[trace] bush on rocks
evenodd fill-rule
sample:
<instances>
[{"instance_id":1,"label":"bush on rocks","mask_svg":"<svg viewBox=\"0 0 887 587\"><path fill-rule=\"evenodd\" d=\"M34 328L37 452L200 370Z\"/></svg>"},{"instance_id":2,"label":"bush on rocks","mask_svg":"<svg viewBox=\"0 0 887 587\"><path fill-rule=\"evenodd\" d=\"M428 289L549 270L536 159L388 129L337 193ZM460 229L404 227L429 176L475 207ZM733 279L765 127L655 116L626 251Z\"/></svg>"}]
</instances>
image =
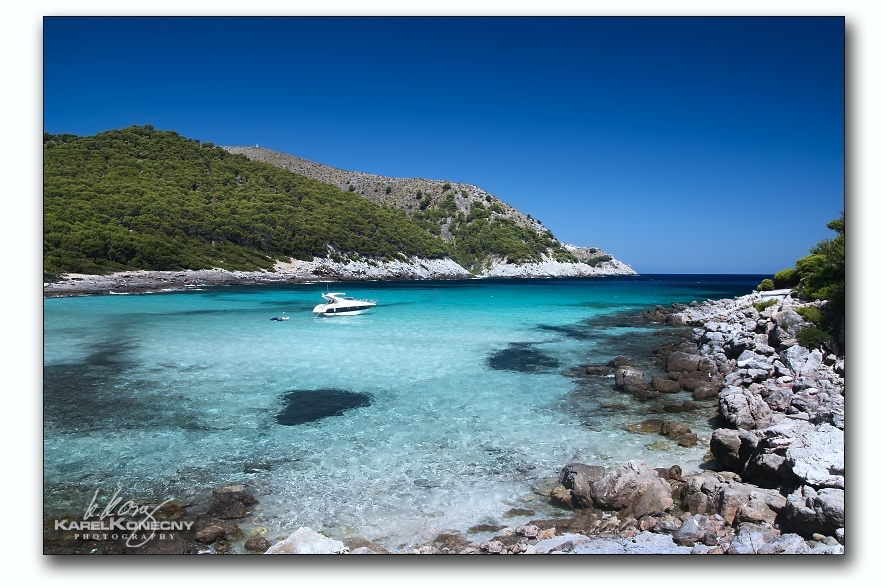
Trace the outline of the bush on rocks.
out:
<instances>
[{"instance_id":1,"label":"bush on rocks","mask_svg":"<svg viewBox=\"0 0 887 587\"><path fill-rule=\"evenodd\" d=\"M810 350L816 349L833 338L828 333L815 326L808 326L797 332L797 340L800 345Z\"/></svg>"}]
</instances>

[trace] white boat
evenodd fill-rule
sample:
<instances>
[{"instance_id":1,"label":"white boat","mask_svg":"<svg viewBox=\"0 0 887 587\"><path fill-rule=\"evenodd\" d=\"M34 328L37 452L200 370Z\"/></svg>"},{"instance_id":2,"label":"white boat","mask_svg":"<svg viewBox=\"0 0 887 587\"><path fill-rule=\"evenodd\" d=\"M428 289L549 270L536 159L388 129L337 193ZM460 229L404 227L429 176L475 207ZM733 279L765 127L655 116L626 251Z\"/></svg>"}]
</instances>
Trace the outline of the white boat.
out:
<instances>
[{"instance_id":1,"label":"white boat","mask_svg":"<svg viewBox=\"0 0 887 587\"><path fill-rule=\"evenodd\" d=\"M322 304L318 304L313 310L314 316L322 316L357 315L365 312L376 305L376 300L359 300L345 295L345 293L337 292L320 294L328 301Z\"/></svg>"}]
</instances>

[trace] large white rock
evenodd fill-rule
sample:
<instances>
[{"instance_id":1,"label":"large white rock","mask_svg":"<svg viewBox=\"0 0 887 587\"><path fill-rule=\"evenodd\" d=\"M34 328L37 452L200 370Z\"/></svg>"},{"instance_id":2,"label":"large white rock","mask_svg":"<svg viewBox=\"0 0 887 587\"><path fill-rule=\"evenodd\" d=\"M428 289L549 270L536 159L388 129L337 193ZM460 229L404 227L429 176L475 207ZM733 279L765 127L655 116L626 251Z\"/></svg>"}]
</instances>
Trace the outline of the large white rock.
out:
<instances>
[{"instance_id":1,"label":"large white rock","mask_svg":"<svg viewBox=\"0 0 887 587\"><path fill-rule=\"evenodd\" d=\"M813 431L800 435L793 440L786 451L786 460L795 475L802 479L805 484L816 487L844 488L844 432L836 427L826 424L820 424Z\"/></svg>"},{"instance_id":2,"label":"large white rock","mask_svg":"<svg viewBox=\"0 0 887 587\"><path fill-rule=\"evenodd\" d=\"M482 270L481 275L485 277L569 277L615 275L633 275L637 274L631 267L615 259L601 263L593 267L583 263L574 263L560 262L548 257L543 254L541 262L534 263L510 264L503 259L493 261L490 266Z\"/></svg>"},{"instance_id":3,"label":"large white rock","mask_svg":"<svg viewBox=\"0 0 887 587\"><path fill-rule=\"evenodd\" d=\"M268 549L264 554L342 554L348 551L342 542L328 538L306 527L301 527L284 540L275 544Z\"/></svg>"}]
</instances>

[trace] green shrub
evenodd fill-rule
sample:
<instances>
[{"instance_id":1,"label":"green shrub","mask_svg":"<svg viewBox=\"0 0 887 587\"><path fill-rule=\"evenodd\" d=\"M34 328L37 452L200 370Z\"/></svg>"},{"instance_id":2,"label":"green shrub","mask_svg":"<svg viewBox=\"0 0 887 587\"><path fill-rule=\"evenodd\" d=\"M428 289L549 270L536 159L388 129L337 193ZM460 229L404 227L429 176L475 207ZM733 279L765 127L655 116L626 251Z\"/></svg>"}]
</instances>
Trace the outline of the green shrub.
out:
<instances>
[{"instance_id":1,"label":"green shrub","mask_svg":"<svg viewBox=\"0 0 887 587\"><path fill-rule=\"evenodd\" d=\"M574 263L578 262L578 260L573 253L562 247L554 250L553 252L555 260L559 262L566 263Z\"/></svg>"},{"instance_id":2,"label":"green shrub","mask_svg":"<svg viewBox=\"0 0 887 587\"><path fill-rule=\"evenodd\" d=\"M781 289L794 287L800 282L800 276L796 268L788 268L776 273L773 278L774 283L776 288Z\"/></svg>"},{"instance_id":3,"label":"green shrub","mask_svg":"<svg viewBox=\"0 0 887 587\"><path fill-rule=\"evenodd\" d=\"M612 260L612 256L608 254L604 254L602 255L597 255L585 261L585 264L594 267L604 262Z\"/></svg>"},{"instance_id":4,"label":"green shrub","mask_svg":"<svg viewBox=\"0 0 887 587\"><path fill-rule=\"evenodd\" d=\"M356 188L355 187L354 185L349 185L348 190L350 192L354 192Z\"/></svg>"},{"instance_id":5,"label":"green shrub","mask_svg":"<svg viewBox=\"0 0 887 587\"><path fill-rule=\"evenodd\" d=\"M448 182L443 185L442 190L445 192L451 189L452 187L452 185Z\"/></svg>"},{"instance_id":6,"label":"green shrub","mask_svg":"<svg viewBox=\"0 0 887 587\"><path fill-rule=\"evenodd\" d=\"M764 302L757 302L753 303L753 307L759 312L763 311L767 308L775 305L778 303L776 299L771 299Z\"/></svg>"},{"instance_id":7,"label":"green shrub","mask_svg":"<svg viewBox=\"0 0 887 587\"><path fill-rule=\"evenodd\" d=\"M798 331L797 338L798 343L809 350L812 350L819 347L823 343L831 339L831 335L815 326L809 326Z\"/></svg>"},{"instance_id":8,"label":"green shrub","mask_svg":"<svg viewBox=\"0 0 887 587\"><path fill-rule=\"evenodd\" d=\"M387 194L391 194L392 190L392 188L390 185L386 187L385 193Z\"/></svg>"},{"instance_id":9,"label":"green shrub","mask_svg":"<svg viewBox=\"0 0 887 587\"><path fill-rule=\"evenodd\" d=\"M812 307L803 307L796 309L797 313L810 322L816 325L821 325L823 317L823 312L818 308L810 306Z\"/></svg>"},{"instance_id":10,"label":"green shrub","mask_svg":"<svg viewBox=\"0 0 887 587\"><path fill-rule=\"evenodd\" d=\"M773 291L775 288L774 280L770 279L764 279L761 283L757 288L757 291Z\"/></svg>"}]
</instances>

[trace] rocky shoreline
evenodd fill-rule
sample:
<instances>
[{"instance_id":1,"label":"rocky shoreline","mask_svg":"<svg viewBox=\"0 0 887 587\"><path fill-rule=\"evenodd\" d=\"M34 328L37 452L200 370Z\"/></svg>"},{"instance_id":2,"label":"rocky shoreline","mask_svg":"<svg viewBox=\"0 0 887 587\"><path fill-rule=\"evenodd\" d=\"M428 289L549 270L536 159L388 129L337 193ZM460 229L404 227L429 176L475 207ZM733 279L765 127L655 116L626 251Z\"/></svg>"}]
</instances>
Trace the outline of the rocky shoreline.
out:
<instances>
[{"instance_id":1,"label":"rocky shoreline","mask_svg":"<svg viewBox=\"0 0 887 587\"><path fill-rule=\"evenodd\" d=\"M583 263L562 263L545 257L542 262L517 265L495 260L477 276L472 274L450 259L425 259L414 257L390 261L379 261L364 259L343 262L325 258L316 258L311 262L292 259L288 262L277 262L273 271L229 271L221 269L170 271L131 271L100 275L70 273L60 275L57 280L43 282L44 297L158 292L183 290L202 286L307 283L321 281L340 281L454 279L468 279L486 277L577 277L619 275L636 275L635 271L625 264L613 259L593 267Z\"/></svg>"},{"instance_id":2,"label":"rocky shoreline","mask_svg":"<svg viewBox=\"0 0 887 587\"><path fill-rule=\"evenodd\" d=\"M711 456L698 473L684 475L680 467L652 469L642 461L628 461L612 469L581 463L566 463L555 483L536 490L565 511L562 518L530 520L520 525L469 529L462 533L442 534L427 543L410 545L396 553L435 554L583 554L606 553L735 554L844 554L844 359L839 349L809 351L797 343L796 334L807 323L797 309L805 305L785 291L648 310L645 319L693 329L691 338L676 348L661 349L668 378L648 378L625 357L617 357L605 365L583 365L586 377L614 376L617 388L643 402L663 394L688 395L680 406L709 405L717 398L716 426L710 437ZM154 539L135 550L119 541L104 543L74 538L73 532L45 532L44 553L223 553L232 551L256 553L327 553L380 554L392 551L359 536L338 541L304 527L273 543L259 528L246 537L236 520L248 520L255 497L241 484L215 490L212 501L189 531L166 541ZM689 447L700 438L677 419L657 416L637 425L637 432L663 435ZM157 519L185 520L187 504L170 504ZM467 537L481 529L496 535L477 544ZM531 518L533 510L511 510L504 517Z\"/></svg>"}]
</instances>

